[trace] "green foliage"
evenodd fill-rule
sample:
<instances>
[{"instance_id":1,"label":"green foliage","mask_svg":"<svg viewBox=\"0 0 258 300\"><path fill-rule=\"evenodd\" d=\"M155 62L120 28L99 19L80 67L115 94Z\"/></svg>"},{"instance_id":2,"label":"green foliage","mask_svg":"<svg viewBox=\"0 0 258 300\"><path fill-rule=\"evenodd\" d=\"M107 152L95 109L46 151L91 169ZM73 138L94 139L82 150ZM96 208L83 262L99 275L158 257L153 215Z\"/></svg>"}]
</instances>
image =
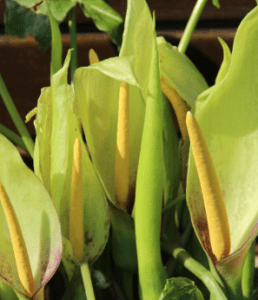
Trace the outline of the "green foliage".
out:
<instances>
[{"instance_id":1,"label":"green foliage","mask_svg":"<svg viewBox=\"0 0 258 300\"><path fill-rule=\"evenodd\" d=\"M160 300L204 300L202 294L192 281L187 278L179 277L177 278L171 278L167 280L165 287L159 299Z\"/></svg>"},{"instance_id":2,"label":"green foliage","mask_svg":"<svg viewBox=\"0 0 258 300\"><path fill-rule=\"evenodd\" d=\"M78 0L81 6L86 17L92 18L97 28L102 31L107 32L110 36L112 41L120 48L122 43L123 25L123 20L122 16L108 5L106 1L102 0Z\"/></svg>"},{"instance_id":3,"label":"green foliage","mask_svg":"<svg viewBox=\"0 0 258 300\"><path fill-rule=\"evenodd\" d=\"M37 7L37 13L41 14L48 15L48 9L56 20L60 22L63 21L70 9L75 6L77 1L75 0L64 0L66 1L60 0L47 0L49 1L45 1ZM21 0L16 0L17 2Z\"/></svg>"},{"instance_id":4,"label":"green foliage","mask_svg":"<svg viewBox=\"0 0 258 300\"><path fill-rule=\"evenodd\" d=\"M79 3L86 17L92 18L97 28L102 31L107 32L110 36L112 41L120 48L122 42L123 26L123 17L103 0L56 0L41 1L31 0L6 0L7 9L5 15L5 30L8 35L15 35L24 38L29 34L33 36L38 43L39 47L42 51L46 51L50 44L51 38L50 24L47 16L50 12L56 21L60 22L64 20L70 10L78 3Z\"/></svg>"},{"instance_id":5,"label":"green foliage","mask_svg":"<svg viewBox=\"0 0 258 300\"><path fill-rule=\"evenodd\" d=\"M49 46L51 41L51 37L50 24L48 17L43 15L37 15L28 9L20 5L20 4L27 3L30 7L32 1L20 1L19 4L12 0L6 0L6 8L4 20L5 24L5 30L6 34L13 36L17 36L24 39L27 35L31 35L34 37L38 44L39 49L44 52Z\"/></svg>"}]
</instances>

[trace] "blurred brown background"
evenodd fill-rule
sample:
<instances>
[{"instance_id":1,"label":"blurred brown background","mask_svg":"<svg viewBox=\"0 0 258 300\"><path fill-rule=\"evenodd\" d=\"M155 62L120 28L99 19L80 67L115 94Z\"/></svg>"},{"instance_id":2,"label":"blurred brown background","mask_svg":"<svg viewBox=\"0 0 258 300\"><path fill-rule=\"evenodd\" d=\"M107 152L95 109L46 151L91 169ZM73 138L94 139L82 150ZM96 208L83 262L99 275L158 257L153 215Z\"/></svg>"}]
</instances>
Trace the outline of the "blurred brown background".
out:
<instances>
[{"instance_id":1,"label":"blurred brown background","mask_svg":"<svg viewBox=\"0 0 258 300\"><path fill-rule=\"evenodd\" d=\"M5 2L0 0L0 73L3 77L9 91L23 118L25 117L26 113L35 107L42 87L49 85L49 78L50 48L43 54L38 48L34 39L28 36L25 40L15 37L8 37L4 35L4 20ZM255 0L220 0L221 8L218 9L212 5L212 1L210 0L205 8L197 28L192 39L188 54L200 70L206 77L209 84L213 83L217 71L222 59L222 49L216 37L221 36L231 47L236 29L241 20L256 4ZM151 10L155 10L157 23L157 33L171 39L174 45L177 44L195 3L195 0L147 0ZM90 48L95 49L101 60L113 56L117 55L116 47L111 43L107 34L99 32L93 25L91 20L86 18L79 7L77 7L78 37L78 46L79 66L86 66L88 63L88 52ZM0 98L0 122L11 129L15 130L14 126ZM109 0L108 3L123 16L125 16L126 6L126 0ZM65 55L69 46L69 39L66 27L65 20L61 27L63 34L64 49L63 53ZM32 122L28 124L29 131L33 134L34 130Z\"/></svg>"}]
</instances>

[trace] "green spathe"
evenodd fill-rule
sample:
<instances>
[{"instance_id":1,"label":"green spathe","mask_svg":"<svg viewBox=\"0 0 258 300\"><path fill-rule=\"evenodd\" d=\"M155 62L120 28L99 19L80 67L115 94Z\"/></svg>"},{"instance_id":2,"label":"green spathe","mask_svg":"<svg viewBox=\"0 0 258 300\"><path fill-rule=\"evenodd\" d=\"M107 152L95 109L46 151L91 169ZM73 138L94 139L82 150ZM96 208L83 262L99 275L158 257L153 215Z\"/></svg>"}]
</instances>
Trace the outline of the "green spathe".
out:
<instances>
[{"instance_id":1,"label":"green spathe","mask_svg":"<svg viewBox=\"0 0 258 300\"><path fill-rule=\"evenodd\" d=\"M174 88L180 96L184 100L192 107L199 94L208 88L208 86L204 78L189 58L184 54L178 51L177 47L174 47L163 38L165 37L158 37L157 40L159 54L160 72L160 76L164 78L168 84Z\"/></svg>"},{"instance_id":2,"label":"green spathe","mask_svg":"<svg viewBox=\"0 0 258 300\"><path fill-rule=\"evenodd\" d=\"M20 225L27 249L35 285L35 294L39 291L40 287L44 286L54 274L60 262L62 249L61 229L56 211L49 195L46 189L37 177L23 162L16 148L4 137L0 134L0 159L1 163L0 172L0 179L12 203ZM0 211L0 232L1 236L0 265L0 276L8 281L19 293L24 294L24 291L19 279L11 241L5 215L1 206Z\"/></svg>"},{"instance_id":3,"label":"green spathe","mask_svg":"<svg viewBox=\"0 0 258 300\"><path fill-rule=\"evenodd\" d=\"M231 235L231 255L227 258L218 262L215 267L228 285L231 296L241 292L241 271L246 253L257 232L258 211L255 204L258 196L257 185L257 166L258 156L257 152L258 134L258 121L257 117L258 105L257 97L258 59L254 50L258 45L256 37L258 28L258 8L254 8L245 18L240 25L235 38L230 67L226 75L215 87L206 100L206 104L200 111L197 119L202 130L212 157L223 195L228 215ZM208 238L206 218L199 181L191 153L189 161L188 184L187 192L188 204L194 228L203 246L207 249Z\"/></svg>"},{"instance_id":4,"label":"green spathe","mask_svg":"<svg viewBox=\"0 0 258 300\"><path fill-rule=\"evenodd\" d=\"M38 103L38 111L35 124L37 135L34 164L36 173L40 177L47 187L57 208L61 223L63 235L66 239L64 243L66 248L69 249L69 221L71 180L74 142L78 137L81 141L81 144L84 145L81 136L78 116L75 103L73 86L68 85L67 80L67 73L69 65L71 52L69 51L63 67L54 75L52 76L51 87L44 88ZM103 190L98 180L85 147L83 146L82 151L84 218L85 246L84 253L85 254L84 261L91 263L100 255L103 250L108 238L110 221L109 220L108 208ZM69 265L70 252L66 250L63 259L69 263L65 265L70 278L74 270L74 266L73 262Z\"/></svg>"},{"instance_id":5,"label":"green spathe","mask_svg":"<svg viewBox=\"0 0 258 300\"><path fill-rule=\"evenodd\" d=\"M130 84L130 102L129 106L130 137L130 161L131 166L130 173L130 181L132 185L135 181L139 152L142 126L144 114L144 106L138 86L131 67L130 59L123 57L115 57L92 65L85 68L79 68L75 73L74 79L76 98L78 102L82 123L86 134L87 140L94 166L102 183L109 200L115 203L114 180L116 141L119 89L122 81Z\"/></svg>"}]
</instances>

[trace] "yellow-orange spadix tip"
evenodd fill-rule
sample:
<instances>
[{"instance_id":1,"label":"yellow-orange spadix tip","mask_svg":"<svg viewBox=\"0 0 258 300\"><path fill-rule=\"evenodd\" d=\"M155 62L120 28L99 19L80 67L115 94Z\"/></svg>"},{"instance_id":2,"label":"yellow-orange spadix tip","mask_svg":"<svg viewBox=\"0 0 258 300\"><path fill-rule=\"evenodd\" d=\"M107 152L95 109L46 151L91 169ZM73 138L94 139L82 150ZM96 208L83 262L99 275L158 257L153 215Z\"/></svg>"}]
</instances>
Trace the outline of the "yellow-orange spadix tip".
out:
<instances>
[{"instance_id":1,"label":"yellow-orange spadix tip","mask_svg":"<svg viewBox=\"0 0 258 300\"><path fill-rule=\"evenodd\" d=\"M166 82L166 81L162 76L160 80L162 91L165 95L171 104L175 112L180 130L181 131L182 139L185 140L186 135L187 131L185 121L187 111L191 108L187 105L187 104L180 96L174 88Z\"/></svg>"},{"instance_id":2,"label":"yellow-orange spadix tip","mask_svg":"<svg viewBox=\"0 0 258 300\"><path fill-rule=\"evenodd\" d=\"M89 52L89 62L91 66L93 64L99 62L99 59L97 53L93 50L95 49L90 49Z\"/></svg>"},{"instance_id":3,"label":"yellow-orange spadix tip","mask_svg":"<svg viewBox=\"0 0 258 300\"><path fill-rule=\"evenodd\" d=\"M191 112L187 112L186 122L194 159L196 166L201 187L206 214L212 251L218 261L228 256L230 252L231 243L230 236L230 231L227 213L225 203L223 199L222 193L212 160L208 148L201 130L196 120Z\"/></svg>"}]
</instances>

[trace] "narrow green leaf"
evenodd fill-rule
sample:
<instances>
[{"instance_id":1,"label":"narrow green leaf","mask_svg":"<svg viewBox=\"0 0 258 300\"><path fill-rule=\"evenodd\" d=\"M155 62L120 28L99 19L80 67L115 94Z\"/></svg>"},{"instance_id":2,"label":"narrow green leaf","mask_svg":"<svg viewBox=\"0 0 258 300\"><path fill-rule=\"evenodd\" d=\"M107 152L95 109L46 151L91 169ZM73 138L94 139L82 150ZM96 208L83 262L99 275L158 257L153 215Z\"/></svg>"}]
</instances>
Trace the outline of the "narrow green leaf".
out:
<instances>
[{"instance_id":1,"label":"narrow green leaf","mask_svg":"<svg viewBox=\"0 0 258 300\"><path fill-rule=\"evenodd\" d=\"M5 26L5 31L7 35L16 36L21 38L25 38L29 35L33 36L37 42L40 50L44 52L48 49L51 41L51 36L50 23L48 17L43 15L37 15L25 7L20 5L25 5L28 6L32 5L31 3L35 4L35 0L22 1L6 0L6 7L4 20Z\"/></svg>"},{"instance_id":2,"label":"narrow green leaf","mask_svg":"<svg viewBox=\"0 0 258 300\"><path fill-rule=\"evenodd\" d=\"M159 299L160 300L204 300L202 294L199 289L195 286L194 282L190 280L187 278L181 277L177 277L179 278L172 278L168 279L164 289Z\"/></svg>"},{"instance_id":3,"label":"narrow green leaf","mask_svg":"<svg viewBox=\"0 0 258 300\"><path fill-rule=\"evenodd\" d=\"M107 32L110 36L112 41L120 48L122 42L123 24L123 20L122 16L111 7L110 7L106 1L102 0L78 0L81 6L86 17L92 18L97 28L102 31Z\"/></svg>"},{"instance_id":4,"label":"narrow green leaf","mask_svg":"<svg viewBox=\"0 0 258 300\"><path fill-rule=\"evenodd\" d=\"M24 123L9 93L2 77L0 73L0 94L5 105L17 129L20 135L30 154L33 158L34 144L34 143Z\"/></svg>"}]
</instances>

